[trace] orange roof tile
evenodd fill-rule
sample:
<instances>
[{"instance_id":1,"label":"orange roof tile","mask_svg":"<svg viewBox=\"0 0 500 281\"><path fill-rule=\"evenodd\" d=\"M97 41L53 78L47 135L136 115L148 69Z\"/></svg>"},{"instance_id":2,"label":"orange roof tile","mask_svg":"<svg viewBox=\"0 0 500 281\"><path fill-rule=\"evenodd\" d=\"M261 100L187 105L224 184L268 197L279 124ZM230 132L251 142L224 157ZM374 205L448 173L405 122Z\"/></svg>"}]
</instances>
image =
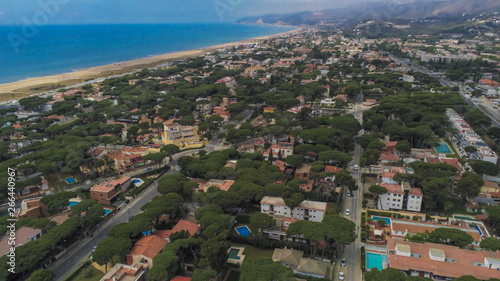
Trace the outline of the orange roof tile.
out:
<instances>
[{"instance_id":1,"label":"orange roof tile","mask_svg":"<svg viewBox=\"0 0 500 281\"><path fill-rule=\"evenodd\" d=\"M189 232L191 238L194 234L196 234L197 233L200 228L201 227L197 224L189 222L185 220L180 220L171 231L173 233L179 232L183 230Z\"/></svg>"},{"instance_id":2,"label":"orange roof tile","mask_svg":"<svg viewBox=\"0 0 500 281\"><path fill-rule=\"evenodd\" d=\"M146 236L142 237L139 241L137 241L132 249L129 254L130 256L138 255L142 255L152 259L159 253L161 252L164 247L169 243L163 239L159 237L154 235L149 235L151 236Z\"/></svg>"},{"instance_id":3,"label":"orange roof tile","mask_svg":"<svg viewBox=\"0 0 500 281\"><path fill-rule=\"evenodd\" d=\"M387 244L389 252L387 257L390 267L400 270L408 271L415 270L426 272L430 272L435 275L456 278L466 275L471 275L479 279L484 280L492 278L498 278L499 274L498 270L488 268L475 265L473 263L479 263L484 264L486 258L499 260L500 254L489 251L479 251L467 250L452 246L428 243L423 244L410 242L397 239L389 238ZM395 254L396 245L405 245L409 246L411 253L420 255L420 257L413 256L409 257ZM430 249L434 249L443 251L446 259L452 259L456 262L448 261L438 261L430 259Z\"/></svg>"},{"instance_id":4,"label":"orange roof tile","mask_svg":"<svg viewBox=\"0 0 500 281\"><path fill-rule=\"evenodd\" d=\"M114 189L117 185L122 184L131 179L129 178L131 177L122 177L119 179L113 180L106 182L101 183L100 185L96 185L91 188L91 191L102 192L108 192Z\"/></svg>"},{"instance_id":5,"label":"orange roof tile","mask_svg":"<svg viewBox=\"0 0 500 281\"><path fill-rule=\"evenodd\" d=\"M337 173L343 169L335 166L325 166L325 172L330 172Z\"/></svg>"},{"instance_id":6,"label":"orange roof tile","mask_svg":"<svg viewBox=\"0 0 500 281\"><path fill-rule=\"evenodd\" d=\"M379 185L387 189L388 193L393 193L404 194L404 191L401 185L395 184L385 184L383 183Z\"/></svg>"}]
</instances>

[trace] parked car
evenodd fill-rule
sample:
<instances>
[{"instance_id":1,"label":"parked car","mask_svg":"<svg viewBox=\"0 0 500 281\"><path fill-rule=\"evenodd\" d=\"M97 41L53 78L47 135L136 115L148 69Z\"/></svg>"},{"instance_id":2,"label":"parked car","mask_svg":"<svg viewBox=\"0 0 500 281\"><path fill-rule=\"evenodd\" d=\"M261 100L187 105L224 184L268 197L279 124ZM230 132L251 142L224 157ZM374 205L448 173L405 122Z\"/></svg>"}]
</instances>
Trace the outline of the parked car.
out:
<instances>
[{"instance_id":1,"label":"parked car","mask_svg":"<svg viewBox=\"0 0 500 281\"><path fill-rule=\"evenodd\" d=\"M347 196L350 197L353 195L351 193L348 189L347 194Z\"/></svg>"},{"instance_id":2,"label":"parked car","mask_svg":"<svg viewBox=\"0 0 500 281\"><path fill-rule=\"evenodd\" d=\"M94 246L92 249L92 253L94 253L97 247L98 246Z\"/></svg>"},{"instance_id":3,"label":"parked car","mask_svg":"<svg viewBox=\"0 0 500 281\"><path fill-rule=\"evenodd\" d=\"M345 278L345 276L343 272L340 272L339 276L339 280L344 280Z\"/></svg>"},{"instance_id":4,"label":"parked car","mask_svg":"<svg viewBox=\"0 0 500 281\"><path fill-rule=\"evenodd\" d=\"M349 209L346 209L345 214L347 217L348 215L349 217L350 213Z\"/></svg>"},{"instance_id":5,"label":"parked car","mask_svg":"<svg viewBox=\"0 0 500 281\"><path fill-rule=\"evenodd\" d=\"M341 260L341 266L344 267L346 266L346 260L347 259L343 258Z\"/></svg>"},{"instance_id":6,"label":"parked car","mask_svg":"<svg viewBox=\"0 0 500 281\"><path fill-rule=\"evenodd\" d=\"M357 165L358 164L354 165L354 171L358 171L359 170L359 166Z\"/></svg>"}]
</instances>

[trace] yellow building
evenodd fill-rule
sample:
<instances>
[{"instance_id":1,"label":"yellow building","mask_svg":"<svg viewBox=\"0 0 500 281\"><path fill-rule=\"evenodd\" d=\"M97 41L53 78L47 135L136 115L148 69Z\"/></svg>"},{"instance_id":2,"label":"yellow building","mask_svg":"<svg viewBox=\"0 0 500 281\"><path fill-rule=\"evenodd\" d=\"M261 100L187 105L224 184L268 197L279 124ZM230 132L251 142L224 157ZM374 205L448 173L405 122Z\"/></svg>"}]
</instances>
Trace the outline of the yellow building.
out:
<instances>
[{"instance_id":1,"label":"yellow building","mask_svg":"<svg viewBox=\"0 0 500 281\"><path fill-rule=\"evenodd\" d=\"M162 140L165 145L172 144L177 146L182 149L185 148L193 148L202 147L207 141L201 142L198 133L198 126L183 126L179 124L175 123L169 123L171 124L164 123L164 134Z\"/></svg>"}]
</instances>

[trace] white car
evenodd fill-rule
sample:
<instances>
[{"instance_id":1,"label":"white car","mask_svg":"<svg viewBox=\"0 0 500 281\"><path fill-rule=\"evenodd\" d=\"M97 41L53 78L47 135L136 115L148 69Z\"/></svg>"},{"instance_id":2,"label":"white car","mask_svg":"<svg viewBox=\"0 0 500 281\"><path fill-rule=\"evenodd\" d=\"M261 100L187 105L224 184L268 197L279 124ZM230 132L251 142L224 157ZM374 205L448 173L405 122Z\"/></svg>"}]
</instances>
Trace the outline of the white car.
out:
<instances>
[{"instance_id":1,"label":"white car","mask_svg":"<svg viewBox=\"0 0 500 281\"><path fill-rule=\"evenodd\" d=\"M92 249L92 253L94 253L97 247L98 246L94 246Z\"/></svg>"},{"instance_id":2,"label":"white car","mask_svg":"<svg viewBox=\"0 0 500 281\"><path fill-rule=\"evenodd\" d=\"M340 272L339 276L339 280L344 280L345 278L345 276L343 272Z\"/></svg>"},{"instance_id":3,"label":"white car","mask_svg":"<svg viewBox=\"0 0 500 281\"><path fill-rule=\"evenodd\" d=\"M347 217L348 215L349 217L350 213L349 209L346 209L345 214Z\"/></svg>"}]
</instances>

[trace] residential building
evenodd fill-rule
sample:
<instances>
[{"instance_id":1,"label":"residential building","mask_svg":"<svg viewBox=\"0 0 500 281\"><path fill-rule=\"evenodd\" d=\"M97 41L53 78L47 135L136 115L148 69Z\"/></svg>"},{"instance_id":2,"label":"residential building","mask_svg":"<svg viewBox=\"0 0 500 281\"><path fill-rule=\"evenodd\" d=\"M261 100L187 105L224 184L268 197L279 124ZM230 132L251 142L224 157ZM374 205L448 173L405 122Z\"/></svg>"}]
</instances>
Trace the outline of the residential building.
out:
<instances>
[{"instance_id":1,"label":"residential building","mask_svg":"<svg viewBox=\"0 0 500 281\"><path fill-rule=\"evenodd\" d=\"M183 126L177 123L164 123L164 134L162 140L165 145L173 144L177 146L182 149L185 148L192 148L204 146L204 142L201 142L198 133L198 126Z\"/></svg>"},{"instance_id":2,"label":"residential building","mask_svg":"<svg viewBox=\"0 0 500 281\"><path fill-rule=\"evenodd\" d=\"M295 178L304 179L309 179L309 178L311 174L311 165L305 164L306 163L301 163L297 168L295 172Z\"/></svg>"},{"instance_id":3,"label":"residential building","mask_svg":"<svg viewBox=\"0 0 500 281\"><path fill-rule=\"evenodd\" d=\"M472 245L478 247L482 239L489 237L489 233L486 229L482 223L476 223L476 228L471 228L468 223L462 222L457 222L457 225L448 222L444 223L427 222L419 221L396 219L392 218L390 226L391 230L391 237L396 238L404 239L408 235L413 235L418 233L422 233L431 232L439 228L458 229L467 233L473 237L474 241Z\"/></svg>"},{"instance_id":4,"label":"residential building","mask_svg":"<svg viewBox=\"0 0 500 281\"><path fill-rule=\"evenodd\" d=\"M103 277L99 281L146 281L146 276L147 272L143 266L139 264L132 266L124 264L118 263Z\"/></svg>"},{"instance_id":5,"label":"residential building","mask_svg":"<svg viewBox=\"0 0 500 281\"><path fill-rule=\"evenodd\" d=\"M173 229L169 230L158 230L153 232L152 234L170 242L170 235L171 235L178 232L184 231L189 233L189 237L193 237L195 235L199 235L200 233L200 225L198 224L192 223L181 219L174 227Z\"/></svg>"},{"instance_id":6,"label":"residential building","mask_svg":"<svg viewBox=\"0 0 500 281\"><path fill-rule=\"evenodd\" d=\"M284 159L293 154L293 150L294 146L293 143L283 142L278 142L278 144L274 145L273 145L267 150L263 152L263 155L266 160L270 160L269 159L271 152L273 156L273 159L280 159L278 158Z\"/></svg>"},{"instance_id":7,"label":"residential building","mask_svg":"<svg viewBox=\"0 0 500 281\"><path fill-rule=\"evenodd\" d=\"M268 107L264 107L264 109L263 107L264 113L274 113L276 109L275 107L269 106Z\"/></svg>"},{"instance_id":8,"label":"residential building","mask_svg":"<svg viewBox=\"0 0 500 281\"><path fill-rule=\"evenodd\" d=\"M223 180L215 179L211 179L206 183L204 184L203 189L206 193L208 189L209 188L213 186L217 187L222 191L228 191L231 186L234 182L234 180Z\"/></svg>"},{"instance_id":9,"label":"residential building","mask_svg":"<svg viewBox=\"0 0 500 281\"><path fill-rule=\"evenodd\" d=\"M10 235L4 234L0 239L0 257L1 257L9 253L11 248L16 248L25 244L31 241L35 241L43 235L41 229L36 229L29 227L23 226L13 232L15 233L14 240L9 240ZM14 241L16 244L12 245L10 241Z\"/></svg>"},{"instance_id":10,"label":"residential building","mask_svg":"<svg viewBox=\"0 0 500 281\"><path fill-rule=\"evenodd\" d=\"M298 265L304 254L304 252L302 251L291 249L282 249L276 248L273 253L272 258L273 262L279 262L293 270L297 268Z\"/></svg>"},{"instance_id":11,"label":"residential building","mask_svg":"<svg viewBox=\"0 0 500 281\"><path fill-rule=\"evenodd\" d=\"M145 236L138 240L127 256L127 265L143 264L150 268L153 266L153 260L156 255L159 254L168 243L169 242L159 237L154 235Z\"/></svg>"},{"instance_id":12,"label":"residential building","mask_svg":"<svg viewBox=\"0 0 500 281\"><path fill-rule=\"evenodd\" d=\"M196 110L202 114L209 114L212 112L213 108L213 103L210 97L206 98L203 98L201 97L196 99Z\"/></svg>"},{"instance_id":13,"label":"residential building","mask_svg":"<svg viewBox=\"0 0 500 281\"><path fill-rule=\"evenodd\" d=\"M423 196L421 189L412 187L407 182L403 182L400 184L391 184L381 183L380 186L387 188L387 193L379 195L378 204L378 208L384 210L396 209L399 210L405 209L411 211L419 212L421 209L421 207Z\"/></svg>"},{"instance_id":14,"label":"residential building","mask_svg":"<svg viewBox=\"0 0 500 281\"><path fill-rule=\"evenodd\" d=\"M459 145L463 148L468 146L472 146L476 148L476 152L472 154L471 158L477 159L490 162L497 165L498 158L497 154L487 145L479 135L477 135L470 125L457 113L452 109L447 109L446 114L452 127L456 129L457 132L456 137Z\"/></svg>"},{"instance_id":15,"label":"residential building","mask_svg":"<svg viewBox=\"0 0 500 281\"><path fill-rule=\"evenodd\" d=\"M327 261L320 261L315 259L307 258L303 258L304 252L296 250L286 248L284 249L275 249L273 253L272 260L275 262L279 262L288 267L294 271L294 273L318 278L330 278L331 274L333 270L333 266L331 262Z\"/></svg>"},{"instance_id":16,"label":"residential building","mask_svg":"<svg viewBox=\"0 0 500 281\"><path fill-rule=\"evenodd\" d=\"M101 204L111 204L117 197L121 192L125 192L131 185L131 177L121 177L120 179L112 180L93 186L90 190L91 199L95 200Z\"/></svg>"},{"instance_id":17,"label":"residential building","mask_svg":"<svg viewBox=\"0 0 500 281\"><path fill-rule=\"evenodd\" d=\"M434 280L450 280L467 275L471 275L480 280L487 280L491 278L498 278L500 274L500 254L492 251L478 251L462 249L454 246L428 243L418 243L410 242L398 239L389 238L387 245L387 266L401 271L410 276L419 276L433 279Z\"/></svg>"},{"instance_id":18,"label":"residential building","mask_svg":"<svg viewBox=\"0 0 500 281\"><path fill-rule=\"evenodd\" d=\"M279 216L291 218L299 220L308 220L312 221L321 222L326 212L327 204L323 202L320 202L305 200L297 207L292 210L287 206L282 198L278 197L264 196L261 201L261 212L264 213L275 216Z\"/></svg>"},{"instance_id":19,"label":"residential building","mask_svg":"<svg viewBox=\"0 0 500 281\"><path fill-rule=\"evenodd\" d=\"M18 212L17 217L19 219L27 217L34 218L38 218L47 217L48 215L47 211L46 210L46 206L42 203L40 201L41 197L36 198L24 199L21 204L21 207Z\"/></svg>"},{"instance_id":20,"label":"residential building","mask_svg":"<svg viewBox=\"0 0 500 281\"><path fill-rule=\"evenodd\" d=\"M333 270L333 266L331 262L327 261L322 261L310 258L302 258L299 263L298 267L294 271L294 273L313 277L320 278L330 279Z\"/></svg>"}]
</instances>

